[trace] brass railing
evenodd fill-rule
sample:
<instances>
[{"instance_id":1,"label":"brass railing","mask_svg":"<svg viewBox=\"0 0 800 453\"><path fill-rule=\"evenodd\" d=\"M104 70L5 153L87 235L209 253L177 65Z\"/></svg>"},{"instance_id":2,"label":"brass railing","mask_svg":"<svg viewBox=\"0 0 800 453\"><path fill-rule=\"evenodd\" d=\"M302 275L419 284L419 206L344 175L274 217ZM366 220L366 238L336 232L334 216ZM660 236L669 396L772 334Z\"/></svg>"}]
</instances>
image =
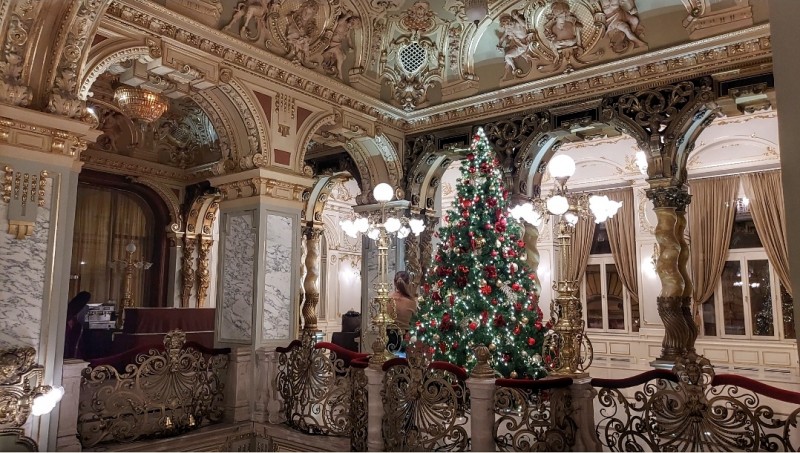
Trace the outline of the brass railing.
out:
<instances>
[{"instance_id":1,"label":"brass railing","mask_svg":"<svg viewBox=\"0 0 800 453\"><path fill-rule=\"evenodd\" d=\"M368 415L368 393L367 386L368 382L365 371L369 364L367 359L358 359L351 362L352 384L351 414L351 451L367 451Z\"/></svg>"},{"instance_id":2,"label":"brass railing","mask_svg":"<svg viewBox=\"0 0 800 453\"><path fill-rule=\"evenodd\" d=\"M573 406L569 387L572 383L572 379L567 377L537 381L501 379L495 381L494 408L495 419L494 426L494 436L497 447L500 451L574 451L577 427L572 417Z\"/></svg>"},{"instance_id":3,"label":"brass railing","mask_svg":"<svg viewBox=\"0 0 800 453\"><path fill-rule=\"evenodd\" d=\"M85 369L82 376L78 423L79 439L84 448L107 442L130 442L146 438L173 436L198 427L205 423L213 423L221 420L223 415L223 390L230 349L208 349L200 345L186 343L185 332L174 330L164 336L163 346L142 347L120 355L94 361L93 366Z\"/></svg>"},{"instance_id":4,"label":"brass railing","mask_svg":"<svg viewBox=\"0 0 800 453\"><path fill-rule=\"evenodd\" d=\"M467 451L470 447L470 437L467 430L470 413L469 396L465 382L467 375L466 371L447 362L432 362L432 356L427 346L412 343L407 349L408 359L398 358L385 362L383 368L385 372L382 393L384 408L383 426L382 426L385 451Z\"/></svg>"},{"instance_id":5,"label":"brass railing","mask_svg":"<svg viewBox=\"0 0 800 453\"><path fill-rule=\"evenodd\" d=\"M692 354L678 358L673 372L654 370L624 380L592 379L592 385L599 388L598 397L601 417L596 426L597 437L604 446L613 451L795 451L799 448L800 394L772 387L745 377L733 375L716 375L708 359ZM786 402L792 408L782 417L774 409L775 404L769 400ZM642 385L627 397L622 390Z\"/></svg>"},{"instance_id":6,"label":"brass railing","mask_svg":"<svg viewBox=\"0 0 800 453\"><path fill-rule=\"evenodd\" d=\"M351 361L366 357L368 355L353 352L330 343L314 343L310 335L304 335L301 340L294 341L286 348L276 348L279 355L279 366L276 381L277 390L281 396L287 424L291 427L310 434L320 434L336 436L350 436L353 428L351 401L356 397L360 403L362 397L367 398L358 391L354 392L354 379L365 380L362 370L356 374L350 365Z\"/></svg>"}]
</instances>

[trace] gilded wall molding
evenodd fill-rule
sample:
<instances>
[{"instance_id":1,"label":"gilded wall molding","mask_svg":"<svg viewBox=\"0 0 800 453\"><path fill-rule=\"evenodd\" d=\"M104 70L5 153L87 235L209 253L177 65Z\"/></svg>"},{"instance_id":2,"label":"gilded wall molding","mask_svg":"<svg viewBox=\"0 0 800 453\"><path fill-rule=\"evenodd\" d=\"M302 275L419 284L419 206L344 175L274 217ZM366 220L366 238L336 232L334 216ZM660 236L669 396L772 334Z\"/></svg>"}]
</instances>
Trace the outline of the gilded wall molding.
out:
<instances>
[{"instance_id":1,"label":"gilded wall molding","mask_svg":"<svg viewBox=\"0 0 800 453\"><path fill-rule=\"evenodd\" d=\"M171 188L162 182L149 177L141 176L136 177L129 177L132 182L144 185L154 190L164 201L169 208L171 224L168 227L170 231L177 233L181 232L183 228L183 217L181 213L179 197Z\"/></svg>"},{"instance_id":2,"label":"gilded wall molding","mask_svg":"<svg viewBox=\"0 0 800 453\"><path fill-rule=\"evenodd\" d=\"M85 74L78 92L79 99L86 100L91 94L90 89L98 77L109 69L113 65L123 61L144 58L147 60L160 56L160 46L152 45L142 45L131 43L126 41L123 48L115 51L95 62L87 62L88 66L92 68ZM146 37L147 44L154 43L152 39Z\"/></svg>"},{"instance_id":3,"label":"gilded wall molding","mask_svg":"<svg viewBox=\"0 0 800 453\"><path fill-rule=\"evenodd\" d=\"M27 106L31 103L33 95L32 91L23 78L23 73L26 67L25 57L28 53L29 40L35 20L40 13L42 6L45 2L38 0L23 2L16 2L10 8L11 0L5 0L0 7L0 13L9 14L4 18L8 24L4 41L5 45L0 60L0 102L18 106ZM0 26L5 22L0 19Z\"/></svg>"},{"instance_id":4,"label":"gilded wall molding","mask_svg":"<svg viewBox=\"0 0 800 453\"><path fill-rule=\"evenodd\" d=\"M302 202L302 193L309 187L302 184L287 182L267 177L254 177L242 180L225 183L216 186L220 191L224 200L232 200L257 196L266 196L271 198Z\"/></svg>"},{"instance_id":5,"label":"gilded wall molding","mask_svg":"<svg viewBox=\"0 0 800 453\"><path fill-rule=\"evenodd\" d=\"M46 153L66 156L78 160L87 146L87 141L77 135L61 130L38 125L34 125L6 118L0 116L0 142L14 147Z\"/></svg>"},{"instance_id":6,"label":"gilded wall molding","mask_svg":"<svg viewBox=\"0 0 800 453\"><path fill-rule=\"evenodd\" d=\"M14 236L18 240L25 239L33 233L39 208L45 206L46 200L45 194L47 185L48 171L30 166L16 169L6 164L3 168L4 175L3 182L2 201L8 204L8 233Z\"/></svg>"},{"instance_id":7,"label":"gilded wall molding","mask_svg":"<svg viewBox=\"0 0 800 453\"><path fill-rule=\"evenodd\" d=\"M55 66L51 68L48 79L49 95L46 111L76 119L82 119L87 117L85 98L81 99L78 94L83 71L93 37L105 10L109 4L111 0L86 0L73 2L73 6L61 24L56 40Z\"/></svg>"}]
</instances>

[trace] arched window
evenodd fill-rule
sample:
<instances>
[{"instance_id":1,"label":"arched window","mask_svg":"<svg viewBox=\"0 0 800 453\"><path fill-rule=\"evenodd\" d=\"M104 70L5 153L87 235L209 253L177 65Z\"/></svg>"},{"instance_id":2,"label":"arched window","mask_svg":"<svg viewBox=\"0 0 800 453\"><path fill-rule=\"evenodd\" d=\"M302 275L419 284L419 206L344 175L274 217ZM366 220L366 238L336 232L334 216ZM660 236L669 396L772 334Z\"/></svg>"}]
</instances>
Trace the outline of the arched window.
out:
<instances>
[{"instance_id":1,"label":"arched window","mask_svg":"<svg viewBox=\"0 0 800 453\"><path fill-rule=\"evenodd\" d=\"M119 267L112 266L113 261L124 261L127 257L126 246L132 242L137 249L133 256L134 261L154 263L150 269L137 269L132 276L132 298L135 306L165 306L164 268L166 248L164 231L166 226L165 208L156 195L149 188L131 183L122 177L91 172L81 173L78 188L72 252L70 297L81 291L91 292L93 303L103 303L122 299L122 286L125 272Z\"/></svg>"},{"instance_id":2,"label":"arched window","mask_svg":"<svg viewBox=\"0 0 800 453\"><path fill-rule=\"evenodd\" d=\"M638 331L638 324L630 326L631 315L628 311L629 299L621 280L611 252L605 225L601 223L596 225L589 258L587 264L581 295L584 305L584 313L587 329L611 332L621 332ZM635 320L639 318L637 312Z\"/></svg>"}]
</instances>

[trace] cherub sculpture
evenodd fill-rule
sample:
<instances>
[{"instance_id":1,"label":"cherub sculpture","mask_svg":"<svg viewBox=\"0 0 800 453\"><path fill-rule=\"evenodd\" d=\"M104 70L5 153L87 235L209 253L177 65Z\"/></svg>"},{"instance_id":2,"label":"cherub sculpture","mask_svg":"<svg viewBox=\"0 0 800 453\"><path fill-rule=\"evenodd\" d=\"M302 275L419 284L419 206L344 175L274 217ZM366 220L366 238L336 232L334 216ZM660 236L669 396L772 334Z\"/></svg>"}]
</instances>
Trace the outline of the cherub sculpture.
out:
<instances>
[{"instance_id":1,"label":"cherub sculpture","mask_svg":"<svg viewBox=\"0 0 800 453\"><path fill-rule=\"evenodd\" d=\"M360 17L353 14L353 12L348 10L340 16L334 29L328 45L323 52L323 56L322 66L326 73L343 79L342 66L346 57L346 50L352 47L350 40L350 34L352 30L361 27L361 21Z\"/></svg>"},{"instance_id":2,"label":"cherub sculpture","mask_svg":"<svg viewBox=\"0 0 800 453\"><path fill-rule=\"evenodd\" d=\"M546 16L548 20L544 26L544 31L545 37L549 40L554 51L557 52L561 49L576 46L581 47L581 34L583 26L575 14L571 11L569 3L563 0L557 0L552 3L550 12Z\"/></svg>"},{"instance_id":3,"label":"cherub sculpture","mask_svg":"<svg viewBox=\"0 0 800 453\"><path fill-rule=\"evenodd\" d=\"M299 64L306 61L309 55L311 42L318 34L318 29L316 17L319 11L319 5L316 0L305 0L294 13L290 16L286 32L286 40L289 46L289 50L286 57L294 62Z\"/></svg>"},{"instance_id":4,"label":"cherub sculpture","mask_svg":"<svg viewBox=\"0 0 800 453\"><path fill-rule=\"evenodd\" d=\"M500 26L502 33L497 48L504 52L505 66L505 72L504 79L508 78L510 74L516 75L520 75L522 71L517 66L515 62L516 58L521 57L530 63L532 60L532 55L528 47L533 43L534 35L528 29L524 15L518 10L513 10L510 15L504 14L500 16Z\"/></svg>"},{"instance_id":5,"label":"cherub sculpture","mask_svg":"<svg viewBox=\"0 0 800 453\"><path fill-rule=\"evenodd\" d=\"M635 0L599 0L606 19L606 36L608 36L611 42L612 49L618 53L625 51L628 47L629 42L632 42L634 47L638 47L647 44L641 39L642 29L638 15L638 11L636 7Z\"/></svg>"}]
</instances>

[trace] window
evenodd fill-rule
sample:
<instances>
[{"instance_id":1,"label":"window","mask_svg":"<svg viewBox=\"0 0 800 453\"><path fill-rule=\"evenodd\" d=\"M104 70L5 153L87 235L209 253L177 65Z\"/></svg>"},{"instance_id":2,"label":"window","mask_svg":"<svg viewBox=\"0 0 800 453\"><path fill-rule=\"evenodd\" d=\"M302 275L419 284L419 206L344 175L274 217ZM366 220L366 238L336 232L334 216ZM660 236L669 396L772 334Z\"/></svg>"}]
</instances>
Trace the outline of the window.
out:
<instances>
[{"instance_id":1,"label":"window","mask_svg":"<svg viewBox=\"0 0 800 453\"><path fill-rule=\"evenodd\" d=\"M596 225L591 251L582 285L581 292L587 329L606 332L629 332L630 328L629 297L620 278L617 268L612 256L604 224Z\"/></svg>"},{"instance_id":2,"label":"window","mask_svg":"<svg viewBox=\"0 0 800 453\"><path fill-rule=\"evenodd\" d=\"M745 204L744 209L738 209L731 236L728 256L717 288L711 300L703 304L701 312L704 336L711 337L755 339L791 339L795 338L791 297L779 283L779 280L767 257Z\"/></svg>"}]
</instances>

